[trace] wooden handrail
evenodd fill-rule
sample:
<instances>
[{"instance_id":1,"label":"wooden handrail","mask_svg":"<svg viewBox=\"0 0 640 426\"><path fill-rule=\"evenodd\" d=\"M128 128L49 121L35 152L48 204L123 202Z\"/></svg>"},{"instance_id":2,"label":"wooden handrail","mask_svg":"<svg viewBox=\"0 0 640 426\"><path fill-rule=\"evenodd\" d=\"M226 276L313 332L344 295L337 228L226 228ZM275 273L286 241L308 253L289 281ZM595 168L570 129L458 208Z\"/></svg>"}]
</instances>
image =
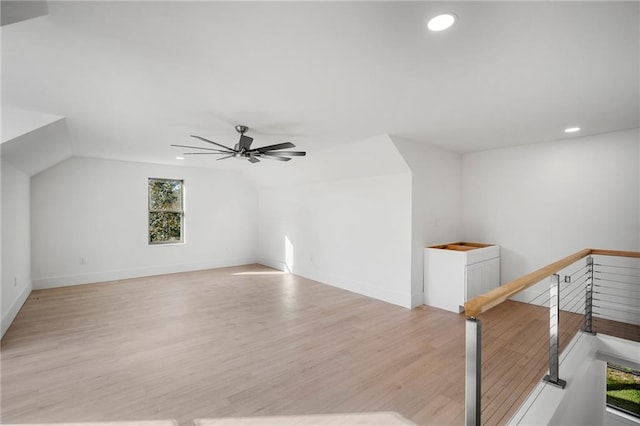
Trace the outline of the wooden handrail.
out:
<instances>
[{"instance_id":1,"label":"wooden handrail","mask_svg":"<svg viewBox=\"0 0 640 426\"><path fill-rule=\"evenodd\" d=\"M600 255L640 258L640 252L622 251L595 249L584 249L546 266L512 281L506 284L470 300L465 303L465 314L470 317L474 317L493 308L519 292L536 284L542 280L583 258L591 254Z\"/></svg>"},{"instance_id":2,"label":"wooden handrail","mask_svg":"<svg viewBox=\"0 0 640 426\"><path fill-rule=\"evenodd\" d=\"M603 255L623 257L640 258L640 252L628 251L607 250L601 249L592 249L590 254L597 255Z\"/></svg>"}]
</instances>

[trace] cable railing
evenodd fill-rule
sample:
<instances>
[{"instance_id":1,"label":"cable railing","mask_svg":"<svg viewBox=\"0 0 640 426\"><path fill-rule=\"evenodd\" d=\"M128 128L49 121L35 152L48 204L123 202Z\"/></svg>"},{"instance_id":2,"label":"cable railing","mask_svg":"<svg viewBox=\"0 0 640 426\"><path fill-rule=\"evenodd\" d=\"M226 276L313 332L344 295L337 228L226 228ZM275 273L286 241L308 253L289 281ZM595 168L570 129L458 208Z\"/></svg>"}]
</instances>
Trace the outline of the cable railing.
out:
<instances>
[{"instance_id":1,"label":"cable railing","mask_svg":"<svg viewBox=\"0 0 640 426\"><path fill-rule=\"evenodd\" d=\"M489 424L500 423L513 406L524 399L532 384L520 374L523 368L531 368L537 382L546 371L542 381L563 389L567 382L560 377L559 354L579 330L593 334L600 332L640 342L640 252L584 249L464 303L467 319L466 348L465 424L480 426L485 406L492 405L486 414ZM511 302L495 312L489 312L514 296L524 303L516 305ZM513 383L498 391L495 385L502 380L495 374L504 375L502 382ZM543 360L548 353L548 363ZM525 289L528 297L522 297ZM522 319L525 314L530 320ZM483 352L488 356L483 360Z\"/></svg>"}]
</instances>

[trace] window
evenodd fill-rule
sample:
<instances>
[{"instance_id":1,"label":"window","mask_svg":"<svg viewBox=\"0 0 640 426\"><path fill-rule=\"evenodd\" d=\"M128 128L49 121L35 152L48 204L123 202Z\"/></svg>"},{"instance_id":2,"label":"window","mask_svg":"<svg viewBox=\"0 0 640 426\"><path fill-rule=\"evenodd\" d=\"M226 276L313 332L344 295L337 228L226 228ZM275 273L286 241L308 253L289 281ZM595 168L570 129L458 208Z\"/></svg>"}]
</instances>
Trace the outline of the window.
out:
<instances>
[{"instance_id":1,"label":"window","mask_svg":"<svg viewBox=\"0 0 640 426\"><path fill-rule=\"evenodd\" d=\"M632 416L640 418L640 372L633 369L618 365L607 363L607 406L614 408Z\"/></svg>"},{"instance_id":2,"label":"window","mask_svg":"<svg viewBox=\"0 0 640 426\"><path fill-rule=\"evenodd\" d=\"M149 219L148 224L149 244L163 244L180 243L184 242L184 211L183 192L184 184L182 180L161 179L155 178L148 178L148 201Z\"/></svg>"}]
</instances>

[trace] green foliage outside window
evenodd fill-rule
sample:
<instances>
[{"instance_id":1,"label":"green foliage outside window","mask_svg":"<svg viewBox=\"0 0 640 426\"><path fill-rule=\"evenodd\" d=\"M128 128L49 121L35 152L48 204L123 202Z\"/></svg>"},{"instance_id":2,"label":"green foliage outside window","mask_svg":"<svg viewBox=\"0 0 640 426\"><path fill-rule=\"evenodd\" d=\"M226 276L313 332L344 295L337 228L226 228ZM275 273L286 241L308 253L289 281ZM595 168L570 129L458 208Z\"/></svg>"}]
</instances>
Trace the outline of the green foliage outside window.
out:
<instances>
[{"instance_id":1,"label":"green foliage outside window","mask_svg":"<svg viewBox=\"0 0 640 426\"><path fill-rule=\"evenodd\" d=\"M159 179L150 178L148 182L149 212L149 244L175 243L183 242L183 181L179 180Z\"/></svg>"},{"instance_id":2,"label":"green foliage outside window","mask_svg":"<svg viewBox=\"0 0 640 426\"><path fill-rule=\"evenodd\" d=\"M624 367L608 364L607 373L607 404L613 407L640 418L640 372Z\"/></svg>"}]
</instances>

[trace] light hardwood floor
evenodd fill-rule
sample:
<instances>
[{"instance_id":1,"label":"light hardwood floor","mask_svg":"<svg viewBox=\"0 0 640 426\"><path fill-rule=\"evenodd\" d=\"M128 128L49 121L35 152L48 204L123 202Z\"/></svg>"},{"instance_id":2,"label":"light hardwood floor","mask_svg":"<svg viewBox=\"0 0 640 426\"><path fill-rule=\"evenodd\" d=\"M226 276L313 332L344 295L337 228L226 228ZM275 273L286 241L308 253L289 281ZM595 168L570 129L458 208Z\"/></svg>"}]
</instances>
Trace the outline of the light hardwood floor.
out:
<instances>
[{"instance_id":1,"label":"light hardwood floor","mask_svg":"<svg viewBox=\"0 0 640 426\"><path fill-rule=\"evenodd\" d=\"M462 424L464 420L464 316L426 307L409 310L258 265L251 265L71 287L34 291L2 341L1 356L2 402L1 421L6 422L38 422L177 419L180 424L191 425L194 418L384 411L395 411L419 424ZM546 369L546 310L514 302L507 302L484 315L483 415L486 424L504 424ZM580 322L567 316L565 341Z\"/></svg>"}]
</instances>

